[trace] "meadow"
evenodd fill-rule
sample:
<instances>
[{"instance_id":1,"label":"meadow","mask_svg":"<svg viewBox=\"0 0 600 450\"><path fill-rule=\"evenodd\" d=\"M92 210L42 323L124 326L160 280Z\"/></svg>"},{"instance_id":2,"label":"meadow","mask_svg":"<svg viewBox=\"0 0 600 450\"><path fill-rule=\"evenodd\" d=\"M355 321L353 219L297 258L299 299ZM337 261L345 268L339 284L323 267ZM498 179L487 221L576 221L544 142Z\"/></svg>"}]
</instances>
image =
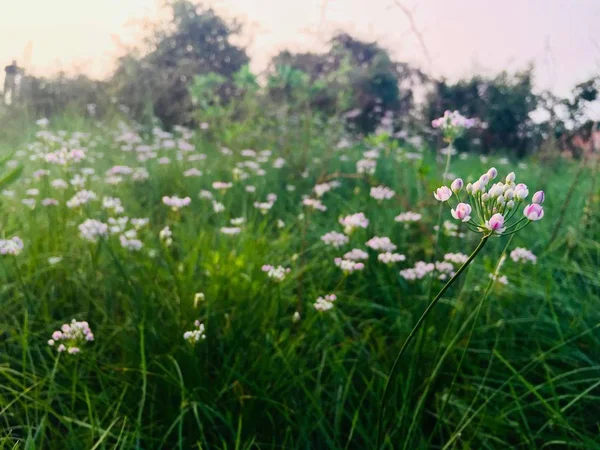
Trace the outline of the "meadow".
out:
<instances>
[{"instance_id":1,"label":"meadow","mask_svg":"<svg viewBox=\"0 0 600 450\"><path fill-rule=\"evenodd\" d=\"M0 143L2 151L0 333L0 449L376 449L380 429L380 449L567 449L600 449L600 232L597 166L568 160L509 159L500 151L491 155L439 151L419 136L398 140L385 131L362 138L349 137L338 122L317 122L309 116L285 116L257 129L230 122L206 123L194 130L178 127L172 132L140 126L116 115L108 122L73 115L28 123L17 136ZM473 184L494 167L501 182L512 172L528 187L527 204L538 190L544 191L544 217L514 234L495 233L426 317L389 378L402 344L429 303L478 246L483 233L458 219L432 193L457 178Z\"/></svg>"}]
</instances>

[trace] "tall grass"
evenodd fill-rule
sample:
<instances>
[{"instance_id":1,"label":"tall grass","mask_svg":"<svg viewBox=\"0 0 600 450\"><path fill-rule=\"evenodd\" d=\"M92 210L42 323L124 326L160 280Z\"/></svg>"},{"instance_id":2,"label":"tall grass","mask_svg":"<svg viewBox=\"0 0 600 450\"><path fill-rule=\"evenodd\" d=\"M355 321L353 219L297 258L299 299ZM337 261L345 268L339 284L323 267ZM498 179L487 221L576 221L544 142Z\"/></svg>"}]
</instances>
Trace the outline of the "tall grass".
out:
<instances>
[{"instance_id":1,"label":"tall grass","mask_svg":"<svg viewBox=\"0 0 600 450\"><path fill-rule=\"evenodd\" d=\"M206 160L178 161L173 150L158 148L158 156L170 156L170 164L137 161L135 152L121 152L115 128L78 120L52 121L51 134L65 129L67 140L78 130L90 134L79 139L88 152L85 160L68 168L47 166L52 175L33 180L32 173L46 164L29 158L37 147L55 145L29 132L11 149L24 151L11 157L25 167L22 176L3 188L14 190L14 197L1 196L1 229L5 237L19 235L26 245L20 256L2 256L0 336L0 448L124 449L128 448L275 449L362 449L375 447L379 405L395 356L430 300L427 279L410 282L399 276L399 270L433 257L438 208L429 192L441 184L445 166L428 149L414 149L383 138L375 175L356 175L355 163L372 145L370 140L357 141L348 149L336 150L340 127L317 124L297 127L298 118L285 117L274 127L229 133L229 127L196 131L190 141ZM522 180L546 192L545 219L513 237L491 239L465 274L440 298L415 346L409 347L388 390L381 448L579 448L598 449L600 406L600 254L597 191L585 228L580 221L592 185L585 173L568 193L579 166L566 162L555 169L528 160L525 167L493 157L484 164L476 154L453 159L449 171L468 180L495 165L501 174L516 170ZM97 178L88 174L87 189L121 199L128 217L148 217L151 225L138 233L145 246L139 253L121 248L117 235L94 244L80 238L76 227L89 216L105 222L109 216L97 200L77 210L64 206L75 190L57 191L48 182L54 178L70 179L84 167L94 168ZM391 267L380 263L372 251L363 271L344 276L332 260L375 236L388 236L408 259ZM80 355L59 354L46 343L53 331L73 318L89 321L96 341L83 345ZM341 231L337 217L361 211L371 220L368 229L356 231L342 250L325 246L319 238L330 230ZM260 165L266 172L237 182L232 173L243 148L272 149L273 155ZM110 185L104 182L104 172L116 164L148 168L149 179ZM464 239L440 233L438 257L449 252L470 253L480 238L464 229ZM309 211L301 205L316 184L332 177L342 184L323 196L327 212ZM516 264L509 257L499 270L496 264L501 254L518 246L530 248L538 257L537 265ZM215 181L234 181L231 190L213 195L226 209L216 214L211 202L197 197ZM206 339L192 346L182 338L197 318L206 325ZM163 195L191 196L191 205L176 214L160 202ZM292 268L282 283L273 283L260 269L265 263ZM370 186L385 185L396 191L396 197L381 204L369 197ZM219 230L235 217L246 217L241 234L227 237ZM336 293L335 308L323 313L313 308L316 297ZM407 209L424 214L421 221L404 227L393 218ZM253 205L273 192L279 198L264 216ZM19 202L33 187L40 190L33 211ZM168 248L158 238L159 231L168 224L173 232L173 244ZM510 284L490 283L489 274L500 270ZM46 196L59 199L58 207L42 207L39 201ZM191 166L204 171L202 177L182 177ZM560 234L547 246L556 222L562 221ZM281 169L272 168L276 156L287 161ZM422 151L423 159L408 159L406 153ZM444 283L434 278L432 292L440 291ZM196 292L204 292L205 300L193 305ZM220 147L230 146L234 155L223 155ZM47 262L53 256L63 257L57 265ZM245 192L244 185L256 186L256 193ZM301 320L291 320L297 310Z\"/></svg>"}]
</instances>

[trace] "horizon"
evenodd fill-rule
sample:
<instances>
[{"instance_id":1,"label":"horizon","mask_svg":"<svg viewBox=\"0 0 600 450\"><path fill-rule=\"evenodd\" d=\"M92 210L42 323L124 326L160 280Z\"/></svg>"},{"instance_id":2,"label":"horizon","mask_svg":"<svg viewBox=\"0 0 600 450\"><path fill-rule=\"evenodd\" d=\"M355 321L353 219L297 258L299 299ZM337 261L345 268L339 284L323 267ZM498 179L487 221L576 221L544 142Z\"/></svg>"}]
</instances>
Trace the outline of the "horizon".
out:
<instances>
[{"instance_id":1,"label":"horizon","mask_svg":"<svg viewBox=\"0 0 600 450\"><path fill-rule=\"evenodd\" d=\"M329 37L337 30L343 30L362 40L375 41L388 50L395 60L408 62L435 77L454 81L477 74L492 75L505 70L512 72L524 69L531 62L535 67L535 88L539 91L547 89L565 97L576 84L600 72L600 43L594 37L595 24L600 23L600 4L591 0L580 0L574 6L560 0L522 2L509 0L500 5L492 1L468 2L469 8L465 10L461 0L408 2L400 3L411 10L415 24L424 41L427 55L404 13L395 0L373 0L367 10L362 0L312 0L284 3L271 0L216 0L203 3L224 17L241 21L245 31L236 41L248 51L252 71L259 72L265 69L271 57L282 49L298 52L323 50ZM0 63L7 65L14 59L32 75L52 76L63 70L69 74L82 73L93 78L105 78L110 76L117 58L125 48L140 41L141 36L139 24L145 20L155 21L161 17L159 0L107 0L103 2L63 0L57 5L34 0L35 8L23 3L11 5L11 13L0 19L0 28L5 39L0 40Z\"/></svg>"}]
</instances>

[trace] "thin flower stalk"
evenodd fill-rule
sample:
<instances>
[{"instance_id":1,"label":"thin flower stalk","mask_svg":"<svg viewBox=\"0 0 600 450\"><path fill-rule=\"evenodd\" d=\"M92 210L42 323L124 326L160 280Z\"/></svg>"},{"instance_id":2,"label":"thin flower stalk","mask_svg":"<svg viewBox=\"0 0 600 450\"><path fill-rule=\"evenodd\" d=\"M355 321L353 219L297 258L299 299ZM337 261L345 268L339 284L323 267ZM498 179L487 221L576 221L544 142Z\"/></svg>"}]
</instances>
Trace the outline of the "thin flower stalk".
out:
<instances>
[{"instance_id":1,"label":"thin flower stalk","mask_svg":"<svg viewBox=\"0 0 600 450\"><path fill-rule=\"evenodd\" d=\"M383 425L383 420L385 413L385 407L391 383L394 378L400 361L417 332L421 327L427 317L441 298L469 265L483 248L492 234L486 234L464 264L460 267L454 275L444 286L430 303L425 310L409 334L396 357L386 382L379 410L377 438L376 450L380 448Z\"/></svg>"}]
</instances>

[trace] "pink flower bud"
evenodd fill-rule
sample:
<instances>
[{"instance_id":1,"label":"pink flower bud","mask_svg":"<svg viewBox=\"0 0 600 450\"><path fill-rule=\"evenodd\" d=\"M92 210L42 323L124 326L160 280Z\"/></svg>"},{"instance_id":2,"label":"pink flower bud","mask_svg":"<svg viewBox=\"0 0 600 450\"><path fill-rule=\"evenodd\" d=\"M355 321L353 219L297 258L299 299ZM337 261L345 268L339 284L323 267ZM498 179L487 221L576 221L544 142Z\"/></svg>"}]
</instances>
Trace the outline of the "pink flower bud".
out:
<instances>
[{"instance_id":1,"label":"pink flower bud","mask_svg":"<svg viewBox=\"0 0 600 450\"><path fill-rule=\"evenodd\" d=\"M452 191L447 186L443 186L439 188L434 192L434 196L436 200L444 202L448 200L452 195Z\"/></svg>"},{"instance_id":2,"label":"pink flower bud","mask_svg":"<svg viewBox=\"0 0 600 450\"><path fill-rule=\"evenodd\" d=\"M507 175L506 180L507 183L512 183L514 182L516 177L514 172L512 172Z\"/></svg>"},{"instance_id":3,"label":"pink flower bud","mask_svg":"<svg viewBox=\"0 0 600 450\"><path fill-rule=\"evenodd\" d=\"M544 215L543 207L539 204L533 203L534 204L527 205L524 209L524 215L528 220L535 221L540 220Z\"/></svg>"},{"instance_id":4,"label":"pink flower bud","mask_svg":"<svg viewBox=\"0 0 600 450\"><path fill-rule=\"evenodd\" d=\"M488 170L487 174L490 180L491 180L495 179L498 173L496 168L493 167Z\"/></svg>"},{"instance_id":5,"label":"pink flower bud","mask_svg":"<svg viewBox=\"0 0 600 450\"><path fill-rule=\"evenodd\" d=\"M457 178L452 182L451 186L451 190L456 193L460 191L463 187L464 183L462 179L461 178Z\"/></svg>"},{"instance_id":6,"label":"pink flower bud","mask_svg":"<svg viewBox=\"0 0 600 450\"><path fill-rule=\"evenodd\" d=\"M504 216L499 213L495 213L485 224L485 228L493 233L500 234L505 231L504 222Z\"/></svg>"},{"instance_id":7,"label":"pink flower bud","mask_svg":"<svg viewBox=\"0 0 600 450\"><path fill-rule=\"evenodd\" d=\"M451 209L451 213L454 218L463 222L466 222L470 220L471 207L469 204L463 203L459 203L456 207L456 209Z\"/></svg>"},{"instance_id":8,"label":"pink flower bud","mask_svg":"<svg viewBox=\"0 0 600 450\"><path fill-rule=\"evenodd\" d=\"M545 195L544 191L536 191L532 198L532 203L541 205L544 201L545 199Z\"/></svg>"},{"instance_id":9,"label":"pink flower bud","mask_svg":"<svg viewBox=\"0 0 600 450\"><path fill-rule=\"evenodd\" d=\"M527 186L521 183L517 185L516 186L514 190L514 197L518 200L523 200L528 196L529 192Z\"/></svg>"}]
</instances>

